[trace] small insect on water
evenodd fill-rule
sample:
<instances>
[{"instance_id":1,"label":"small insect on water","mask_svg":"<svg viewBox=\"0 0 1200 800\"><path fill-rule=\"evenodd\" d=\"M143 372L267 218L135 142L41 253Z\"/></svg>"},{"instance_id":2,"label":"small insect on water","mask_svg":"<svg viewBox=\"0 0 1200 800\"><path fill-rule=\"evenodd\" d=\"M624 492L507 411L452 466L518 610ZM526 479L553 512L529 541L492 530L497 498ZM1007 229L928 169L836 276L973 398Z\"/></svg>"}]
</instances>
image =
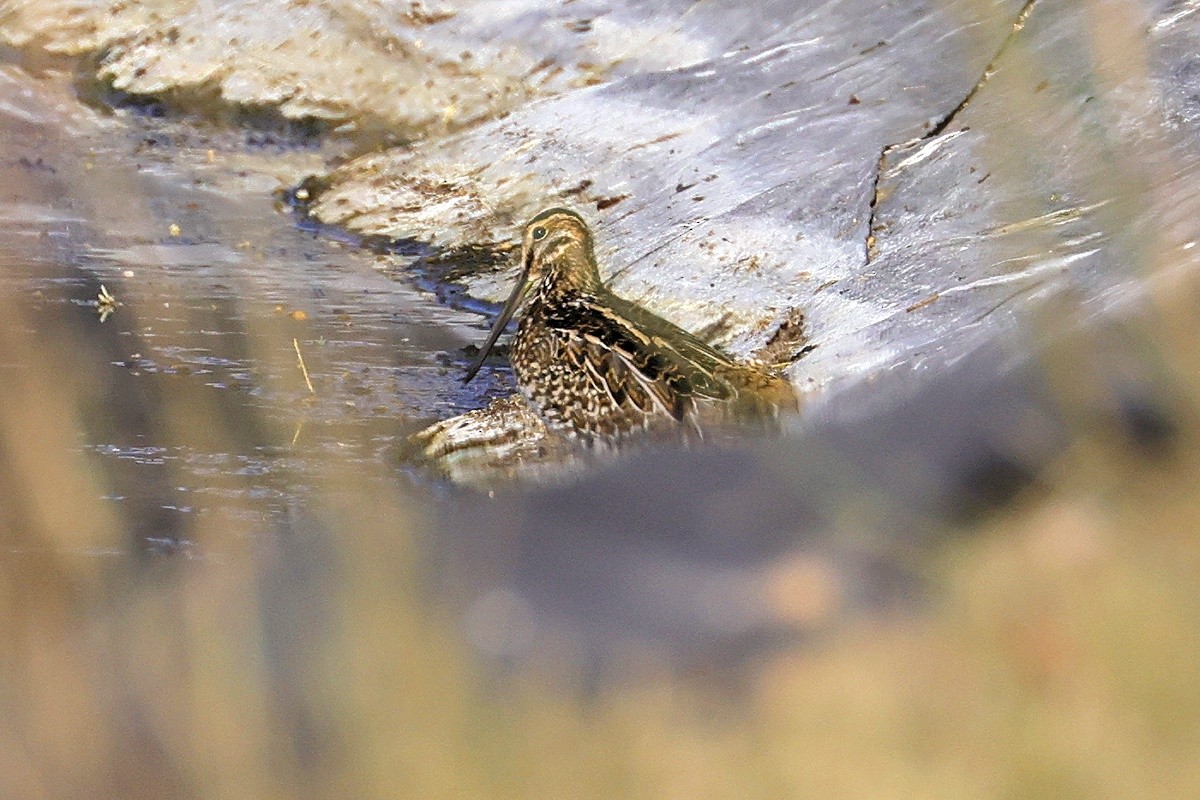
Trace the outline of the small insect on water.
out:
<instances>
[{"instance_id":1,"label":"small insect on water","mask_svg":"<svg viewBox=\"0 0 1200 800\"><path fill-rule=\"evenodd\" d=\"M579 214L566 208L552 208L535 215L523 229L520 275L465 379L472 380L519 306L533 292L510 346L510 360L521 391L552 430L592 443L616 441L635 431L679 427L699 431L700 421L708 416L744 420L770 419L798 405L789 381L760 365L736 361L678 326L612 293L601 282L590 228Z\"/></svg>"},{"instance_id":2,"label":"small insect on water","mask_svg":"<svg viewBox=\"0 0 1200 800\"><path fill-rule=\"evenodd\" d=\"M116 309L120 304L115 297L107 289L102 283L95 304L100 322L103 323Z\"/></svg>"}]
</instances>

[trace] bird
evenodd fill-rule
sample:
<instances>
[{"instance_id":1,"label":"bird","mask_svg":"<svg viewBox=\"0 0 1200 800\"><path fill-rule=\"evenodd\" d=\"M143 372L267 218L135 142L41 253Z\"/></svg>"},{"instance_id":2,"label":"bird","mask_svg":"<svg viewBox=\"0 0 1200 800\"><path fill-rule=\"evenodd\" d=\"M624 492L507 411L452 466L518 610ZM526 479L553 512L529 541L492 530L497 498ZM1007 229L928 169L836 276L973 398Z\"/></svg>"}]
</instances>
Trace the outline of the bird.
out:
<instances>
[{"instance_id":1,"label":"bird","mask_svg":"<svg viewBox=\"0 0 1200 800\"><path fill-rule=\"evenodd\" d=\"M590 226L577 211L555 206L537 214L524 226L518 279L465 377L468 383L477 373L516 311L533 291L509 348L511 365L521 393L552 431L590 444L619 442L640 431L678 430L702 435L701 420L708 417L744 421L776 419L781 411L796 409L797 401L791 383L765 366L736 360L662 317L611 292L601 280Z\"/></svg>"}]
</instances>

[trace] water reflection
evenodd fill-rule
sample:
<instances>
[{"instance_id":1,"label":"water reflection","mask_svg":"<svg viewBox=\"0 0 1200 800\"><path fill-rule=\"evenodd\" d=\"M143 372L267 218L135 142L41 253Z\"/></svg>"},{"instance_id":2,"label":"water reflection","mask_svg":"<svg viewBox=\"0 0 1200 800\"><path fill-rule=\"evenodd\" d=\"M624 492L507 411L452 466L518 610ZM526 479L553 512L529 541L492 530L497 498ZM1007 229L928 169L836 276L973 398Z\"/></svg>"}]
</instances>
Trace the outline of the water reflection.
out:
<instances>
[{"instance_id":1,"label":"water reflection","mask_svg":"<svg viewBox=\"0 0 1200 800\"><path fill-rule=\"evenodd\" d=\"M376 271L371 257L303 232L272 207L271 189L318 163L310 148L262 153L223 149L221 142L164 121L130 125L76 107L69 121L38 108L19 120L5 116L4 158L19 165L4 201L3 292L12 306L6 324L29 335L31 350L9 349L10 370L43 372L77 407L79 444L106 486L93 500L110 505L127 522L131 548L152 541L195 539L193 519L205 515L257 516L264 521L289 513L329 454L386 472L386 452L445 405L448 394L438 353L461 346L475 318L444 308L426 293ZM319 391L307 390L294 350L301 349ZM102 321L94 308L102 285L115 301ZM66 436L76 435L74 417L57 421ZM15 89L36 81L11 74ZM143 142L161 139L172 145L149 148Z\"/></svg>"}]
</instances>

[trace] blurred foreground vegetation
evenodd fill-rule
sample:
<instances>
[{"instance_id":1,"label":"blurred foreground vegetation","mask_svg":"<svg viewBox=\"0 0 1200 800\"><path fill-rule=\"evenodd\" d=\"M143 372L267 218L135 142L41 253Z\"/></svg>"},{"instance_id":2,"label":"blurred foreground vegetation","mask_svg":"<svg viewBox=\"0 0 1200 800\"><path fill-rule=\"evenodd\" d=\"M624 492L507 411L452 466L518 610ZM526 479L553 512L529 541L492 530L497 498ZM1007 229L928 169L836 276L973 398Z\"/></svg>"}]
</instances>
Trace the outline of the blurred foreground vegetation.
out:
<instances>
[{"instance_id":1,"label":"blurred foreground vegetation","mask_svg":"<svg viewBox=\"0 0 1200 800\"><path fill-rule=\"evenodd\" d=\"M1162 363L1171 423L1143 450L1090 417L1100 345L1086 334L1048 351L1045 364L1061 390L1064 413L1080 423L1075 445L1010 509L950 533L922 566L932 585L927 606L831 629L799 650L762 657L734 692L664 668L586 694L570 679L570 665L532 666L500 679L479 667L454 626L423 605L415 588L413 530L421 518L405 495L332 460L321 465L306 520L272 539L219 518L195 523L203 556L139 554L111 504L98 503L104 478L80 449L77 422L94 386L55 372L54 343L23 322L20 298L6 296L0 347L15 368L0 385L0 442L3 450L0 585L0 796L12 798L121 797L875 797L1187 797L1200 792L1200 636L1194 611L1199 605L1200 450L1194 411L1200 391L1195 284L1171 287L1156 309L1137 317L1135 338ZM178 405L177 436L224 425L208 408Z\"/></svg>"}]
</instances>

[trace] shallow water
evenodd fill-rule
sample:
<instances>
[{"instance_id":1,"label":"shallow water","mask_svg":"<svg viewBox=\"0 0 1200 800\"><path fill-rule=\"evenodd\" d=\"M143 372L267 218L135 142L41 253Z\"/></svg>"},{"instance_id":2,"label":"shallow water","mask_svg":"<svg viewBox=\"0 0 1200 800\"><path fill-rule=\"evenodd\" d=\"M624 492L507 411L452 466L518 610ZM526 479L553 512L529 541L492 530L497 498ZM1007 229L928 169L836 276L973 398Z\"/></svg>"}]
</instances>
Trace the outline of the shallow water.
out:
<instances>
[{"instance_id":1,"label":"shallow water","mask_svg":"<svg viewBox=\"0 0 1200 800\"><path fill-rule=\"evenodd\" d=\"M229 134L184 123L51 104L71 93L66 77L34 79L10 70L2 87L9 107L24 105L25 115L0 114L1 159L12 176L0 204L5 233L0 240L0 293L16 308L7 324L25 326L42 347L29 355L89 397L80 412L81 447L105 478L103 501L137 524L135 543L189 540L189 516L227 513L278 518L301 498L323 458L333 458L396 481L399 446L405 436L434 418L478 405L488 380L466 387L447 376L463 358L458 349L477 338L482 317L448 307L398 271L396 262L303 229L273 193L324 162L319 145L253 134ZM95 302L102 285L120 304L102 321ZM31 368L10 354L4 370ZM298 347L312 383L309 391L295 351Z\"/></svg>"}]
</instances>

